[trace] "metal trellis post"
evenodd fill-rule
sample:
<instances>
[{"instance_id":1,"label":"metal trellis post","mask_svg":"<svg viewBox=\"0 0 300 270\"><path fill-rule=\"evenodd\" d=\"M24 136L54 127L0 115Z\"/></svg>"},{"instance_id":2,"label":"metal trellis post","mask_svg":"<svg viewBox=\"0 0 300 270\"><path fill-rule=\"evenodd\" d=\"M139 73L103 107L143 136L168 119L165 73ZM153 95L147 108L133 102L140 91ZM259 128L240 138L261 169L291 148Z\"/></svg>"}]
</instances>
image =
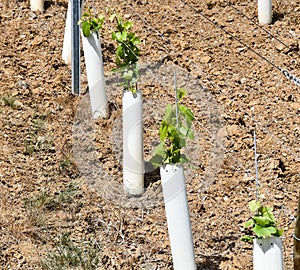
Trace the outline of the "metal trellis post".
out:
<instances>
[{"instance_id":1,"label":"metal trellis post","mask_svg":"<svg viewBox=\"0 0 300 270\"><path fill-rule=\"evenodd\" d=\"M297 217L295 226L294 239L293 255L294 259L294 270L300 270L300 191L299 194L298 202Z\"/></svg>"},{"instance_id":2,"label":"metal trellis post","mask_svg":"<svg viewBox=\"0 0 300 270\"><path fill-rule=\"evenodd\" d=\"M80 32L78 22L80 18L80 11L81 9L80 4L80 0L72 0L71 3L71 16L72 20L71 29L71 35L72 43L71 41L72 47L72 93L75 94L79 95L80 93Z\"/></svg>"}]
</instances>

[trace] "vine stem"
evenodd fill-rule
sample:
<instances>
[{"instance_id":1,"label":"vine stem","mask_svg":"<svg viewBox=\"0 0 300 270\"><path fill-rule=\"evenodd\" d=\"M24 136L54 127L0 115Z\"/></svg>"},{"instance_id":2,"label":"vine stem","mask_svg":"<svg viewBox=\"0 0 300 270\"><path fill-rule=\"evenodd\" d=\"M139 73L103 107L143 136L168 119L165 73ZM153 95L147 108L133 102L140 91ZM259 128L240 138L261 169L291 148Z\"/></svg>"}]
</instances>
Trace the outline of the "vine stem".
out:
<instances>
[{"instance_id":1,"label":"vine stem","mask_svg":"<svg viewBox=\"0 0 300 270\"><path fill-rule=\"evenodd\" d=\"M177 74L175 69L174 71L174 87L175 95L176 111L176 125L177 129L179 128L178 115L178 105L177 90Z\"/></svg>"},{"instance_id":2,"label":"vine stem","mask_svg":"<svg viewBox=\"0 0 300 270\"><path fill-rule=\"evenodd\" d=\"M256 201L260 200L259 199L259 187L258 170L258 159L256 143L256 133L254 130L253 134L254 140L254 151L255 167L255 175L256 191Z\"/></svg>"}]
</instances>

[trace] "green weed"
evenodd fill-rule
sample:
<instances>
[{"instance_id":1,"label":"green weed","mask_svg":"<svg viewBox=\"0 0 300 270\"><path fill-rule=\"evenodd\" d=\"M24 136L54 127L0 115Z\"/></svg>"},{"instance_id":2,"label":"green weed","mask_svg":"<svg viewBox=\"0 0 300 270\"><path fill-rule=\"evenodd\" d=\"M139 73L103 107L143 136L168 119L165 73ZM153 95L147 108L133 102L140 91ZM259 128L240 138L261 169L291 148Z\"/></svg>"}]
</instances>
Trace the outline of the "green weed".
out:
<instances>
[{"instance_id":1,"label":"green weed","mask_svg":"<svg viewBox=\"0 0 300 270\"><path fill-rule=\"evenodd\" d=\"M5 97L3 97L2 100L5 106L8 106L14 109L16 108L16 103L15 105L16 99L17 98L7 96Z\"/></svg>"},{"instance_id":2,"label":"green weed","mask_svg":"<svg viewBox=\"0 0 300 270\"><path fill-rule=\"evenodd\" d=\"M46 217L47 211L62 209L66 209L68 205L69 205L74 201L74 197L80 192L79 187L79 183L70 183L67 187L59 192L52 195L48 192L44 191L40 194L28 199L25 199L24 202L25 207L29 213L29 216L33 222L34 225L39 227L45 225L46 221ZM81 207L81 204L77 202L77 206Z\"/></svg>"},{"instance_id":3,"label":"green weed","mask_svg":"<svg viewBox=\"0 0 300 270\"><path fill-rule=\"evenodd\" d=\"M80 192L79 187L79 183L75 182L72 182L63 190L53 195L51 195L47 192L45 191L41 194L29 199L25 199L25 205L27 209L31 210L32 209L39 210L46 209L44 210L59 209L64 208L65 203L70 203L73 201L73 197Z\"/></svg>"},{"instance_id":4,"label":"green weed","mask_svg":"<svg viewBox=\"0 0 300 270\"><path fill-rule=\"evenodd\" d=\"M47 129L46 120L45 122L46 116L44 115L35 115L30 128L26 137L25 145L25 149L24 153L28 155L32 155L34 152L41 151L47 151L53 148L54 144L54 137L50 135L45 135L46 129Z\"/></svg>"},{"instance_id":5,"label":"green weed","mask_svg":"<svg viewBox=\"0 0 300 270\"><path fill-rule=\"evenodd\" d=\"M61 169L63 170L70 166L70 165L74 163L74 161L71 155L72 154L67 154L69 155L65 156L65 159L61 161L60 166Z\"/></svg>"},{"instance_id":6,"label":"green weed","mask_svg":"<svg viewBox=\"0 0 300 270\"><path fill-rule=\"evenodd\" d=\"M48 270L62 270L75 269L92 270L97 269L100 262L99 255L100 249L98 245L90 240L80 242L80 244L76 243L70 239L70 234L64 233L54 244L54 249L46 255L46 258L42 261L42 265L43 269Z\"/></svg>"},{"instance_id":7,"label":"green weed","mask_svg":"<svg viewBox=\"0 0 300 270\"><path fill-rule=\"evenodd\" d=\"M44 206L48 204L50 200L50 195L46 192L42 192L42 193L32 198L24 200L25 207L29 213L29 216L31 220L32 220L34 225L39 227L44 225L46 221L46 219L44 213Z\"/></svg>"}]
</instances>

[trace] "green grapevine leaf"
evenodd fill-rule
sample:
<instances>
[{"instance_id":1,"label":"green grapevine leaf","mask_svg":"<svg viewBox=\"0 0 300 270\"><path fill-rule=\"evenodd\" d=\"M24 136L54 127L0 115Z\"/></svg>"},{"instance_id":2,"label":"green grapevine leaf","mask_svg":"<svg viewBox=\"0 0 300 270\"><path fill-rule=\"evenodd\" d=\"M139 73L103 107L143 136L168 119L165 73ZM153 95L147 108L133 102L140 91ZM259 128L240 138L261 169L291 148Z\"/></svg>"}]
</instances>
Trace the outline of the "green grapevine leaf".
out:
<instances>
[{"instance_id":1,"label":"green grapevine leaf","mask_svg":"<svg viewBox=\"0 0 300 270\"><path fill-rule=\"evenodd\" d=\"M179 109L180 109L183 114L184 112L184 114L187 118L188 119L191 121L195 120L194 119L194 115L192 111L190 111L192 110L182 105L179 105Z\"/></svg>"},{"instance_id":2,"label":"green grapevine leaf","mask_svg":"<svg viewBox=\"0 0 300 270\"><path fill-rule=\"evenodd\" d=\"M88 18L92 15L89 13L85 13L81 16L84 18Z\"/></svg>"},{"instance_id":3,"label":"green grapevine leaf","mask_svg":"<svg viewBox=\"0 0 300 270\"><path fill-rule=\"evenodd\" d=\"M261 238L262 237L267 237L272 235L276 233L277 232L276 228L272 226L273 227L263 227L257 224L256 224L253 229L253 231L257 236L257 237Z\"/></svg>"},{"instance_id":4,"label":"green grapevine leaf","mask_svg":"<svg viewBox=\"0 0 300 270\"><path fill-rule=\"evenodd\" d=\"M268 237L273 235L278 237L282 235L284 230L280 229L277 228L276 219L275 221L274 215L272 211L273 210L271 207L265 206L261 206L260 202L255 200L249 202L249 206L250 210L252 213L256 213L250 220L245 223L244 228L247 228L252 227L252 230L255 235L259 238L263 238Z\"/></svg>"},{"instance_id":5,"label":"green grapevine leaf","mask_svg":"<svg viewBox=\"0 0 300 270\"><path fill-rule=\"evenodd\" d=\"M189 162L189 160L186 156L185 154L181 154L180 157L180 163L185 163Z\"/></svg>"},{"instance_id":6,"label":"green grapevine leaf","mask_svg":"<svg viewBox=\"0 0 300 270\"><path fill-rule=\"evenodd\" d=\"M259 210L258 209L260 208L260 203L258 201L254 200L253 200L249 202L249 207L251 212L255 212Z\"/></svg>"},{"instance_id":7,"label":"green grapevine leaf","mask_svg":"<svg viewBox=\"0 0 300 270\"><path fill-rule=\"evenodd\" d=\"M179 129L180 132L185 136L187 136L189 131L188 130L188 129L183 126L182 125Z\"/></svg>"},{"instance_id":8,"label":"green grapevine leaf","mask_svg":"<svg viewBox=\"0 0 300 270\"><path fill-rule=\"evenodd\" d=\"M160 145L156 148L160 148L162 144L164 146L163 151L159 150L159 155L162 156L162 164L177 163L185 163L190 162L186 155L181 153L182 149L187 145L187 139L194 138L193 134L190 130L192 120L194 119L193 114L191 110L179 104L179 108L186 108L178 111L178 121L176 118L176 106L172 106L171 104L166 104L165 114L161 123L159 131L160 141ZM154 153L154 158L153 162L161 161L161 156L159 159L157 156L158 154L156 150ZM186 93L182 90L179 95L181 99ZM190 125L187 124L189 121Z\"/></svg>"},{"instance_id":9,"label":"green grapevine leaf","mask_svg":"<svg viewBox=\"0 0 300 270\"><path fill-rule=\"evenodd\" d=\"M123 23L122 19L116 16L113 16L112 19L116 19L117 23L117 29L112 35L112 39L116 41L118 45L116 52L116 63L120 69L122 67L121 75L124 80L123 85L124 90L130 90L133 94L136 93L136 84L138 80L139 74L139 70L137 64L140 53L140 51L137 46L140 42L139 38L136 36L134 32L129 32L134 24L129 21Z\"/></svg>"},{"instance_id":10,"label":"green grapevine leaf","mask_svg":"<svg viewBox=\"0 0 300 270\"><path fill-rule=\"evenodd\" d=\"M253 241L253 237L246 235L247 236L242 236L242 241L248 242L252 242Z\"/></svg>"},{"instance_id":11,"label":"green grapevine leaf","mask_svg":"<svg viewBox=\"0 0 300 270\"><path fill-rule=\"evenodd\" d=\"M163 157L162 155L154 155L150 160L150 162L153 166L155 168L159 167L162 163L164 158Z\"/></svg>"},{"instance_id":12,"label":"green grapevine leaf","mask_svg":"<svg viewBox=\"0 0 300 270\"><path fill-rule=\"evenodd\" d=\"M125 31L129 31L132 27L133 23L129 21L128 21L123 24L123 28Z\"/></svg>"},{"instance_id":13,"label":"green grapevine leaf","mask_svg":"<svg viewBox=\"0 0 300 270\"><path fill-rule=\"evenodd\" d=\"M277 229L277 231L275 235L275 236L279 237L283 235L284 231L284 229Z\"/></svg>"},{"instance_id":14,"label":"green grapevine leaf","mask_svg":"<svg viewBox=\"0 0 300 270\"><path fill-rule=\"evenodd\" d=\"M127 80L131 80L133 76L133 71L131 70L129 70L125 72L124 71L123 78Z\"/></svg>"},{"instance_id":15,"label":"green grapevine leaf","mask_svg":"<svg viewBox=\"0 0 300 270\"><path fill-rule=\"evenodd\" d=\"M166 106L164 118L163 118L165 122L166 122L170 124L174 123L173 122L172 120L175 116L176 118L176 112L174 112L174 110L172 106L173 105L167 104ZM175 120L176 122L176 119Z\"/></svg>"},{"instance_id":16,"label":"green grapevine leaf","mask_svg":"<svg viewBox=\"0 0 300 270\"><path fill-rule=\"evenodd\" d=\"M253 219L255 222L257 224L263 227L269 226L272 222L271 221L268 217L262 216L254 216Z\"/></svg>"},{"instance_id":17,"label":"green grapevine leaf","mask_svg":"<svg viewBox=\"0 0 300 270\"><path fill-rule=\"evenodd\" d=\"M186 95L186 91L182 88L178 88L177 91L177 99L179 99L179 100L185 97Z\"/></svg>"},{"instance_id":18,"label":"green grapevine leaf","mask_svg":"<svg viewBox=\"0 0 300 270\"><path fill-rule=\"evenodd\" d=\"M82 23L82 31L84 36L87 37L90 35L90 24L86 21Z\"/></svg>"},{"instance_id":19,"label":"green grapevine leaf","mask_svg":"<svg viewBox=\"0 0 300 270\"><path fill-rule=\"evenodd\" d=\"M87 8L87 12L84 12L81 19L78 21L78 25L81 25L83 33L84 36L87 37L90 35L91 31L97 31L102 28L103 23L105 19L102 15L100 15L97 17L93 16L93 11L91 8Z\"/></svg>"},{"instance_id":20,"label":"green grapevine leaf","mask_svg":"<svg viewBox=\"0 0 300 270\"><path fill-rule=\"evenodd\" d=\"M193 140L194 140L194 133L189 130L187 136L188 139Z\"/></svg>"},{"instance_id":21,"label":"green grapevine leaf","mask_svg":"<svg viewBox=\"0 0 300 270\"><path fill-rule=\"evenodd\" d=\"M167 136L168 132L168 124L164 121L162 121L159 131L160 140L163 141L164 141Z\"/></svg>"},{"instance_id":22,"label":"green grapevine leaf","mask_svg":"<svg viewBox=\"0 0 300 270\"><path fill-rule=\"evenodd\" d=\"M249 227L254 225L254 221L255 220L251 219L244 224L244 228L249 228Z\"/></svg>"},{"instance_id":23,"label":"green grapevine leaf","mask_svg":"<svg viewBox=\"0 0 300 270\"><path fill-rule=\"evenodd\" d=\"M261 209L263 216L264 216L270 219L270 221L271 221L275 223L276 221L274 216L272 212L274 210L270 207L262 207Z\"/></svg>"}]
</instances>

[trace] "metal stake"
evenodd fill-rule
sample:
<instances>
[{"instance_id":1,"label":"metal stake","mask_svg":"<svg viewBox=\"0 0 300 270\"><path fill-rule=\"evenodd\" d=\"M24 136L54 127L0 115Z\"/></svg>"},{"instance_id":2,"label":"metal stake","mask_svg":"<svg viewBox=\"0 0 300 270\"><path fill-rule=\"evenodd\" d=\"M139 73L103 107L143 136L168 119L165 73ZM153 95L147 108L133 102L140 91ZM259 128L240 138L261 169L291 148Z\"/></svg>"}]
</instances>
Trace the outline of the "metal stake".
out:
<instances>
[{"instance_id":1,"label":"metal stake","mask_svg":"<svg viewBox=\"0 0 300 270\"><path fill-rule=\"evenodd\" d=\"M72 93L78 95L80 94L80 32L78 22L80 18L80 9L81 11L80 4L80 0L71 0L71 14L72 22L71 26L72 52Z\"/></svg>"},{"instance_id":2,"label":"metal stake","mask_svg":"<svg viewBox=\"0 0 300 270\"><path fill-rule=\"evenodd\" d=\"M254 138L254 150L255 166L255 174L256 190L256 199L258 202L259 198L259 188L258 171L258 158L256 144L256 133L254 130L253 134Z\"/></svg>"}]
</instances>

